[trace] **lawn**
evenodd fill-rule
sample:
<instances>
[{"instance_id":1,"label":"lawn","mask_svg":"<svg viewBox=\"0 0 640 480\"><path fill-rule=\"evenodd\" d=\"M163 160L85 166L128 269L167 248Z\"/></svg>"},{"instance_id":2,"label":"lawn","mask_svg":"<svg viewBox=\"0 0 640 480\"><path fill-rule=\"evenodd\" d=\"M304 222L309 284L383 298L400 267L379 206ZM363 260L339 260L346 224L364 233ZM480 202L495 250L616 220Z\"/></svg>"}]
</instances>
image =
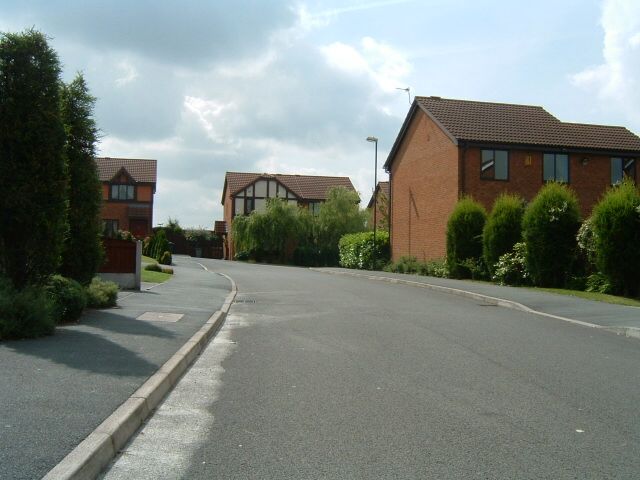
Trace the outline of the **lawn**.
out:
<instances>
[{"instance_id":1,"label":"lawn","mask_svg":"<svg viewBox=\"0 0 640 480\"><path fill-rule=\"evenodd\" d=\"M536 290L559 294L573 296L581 298L613 304L637 307L640 307L640 300L624 297L598 293L564 289L551 288L531 287L532 290Z\"/></svg>"},{"instance_id":2,"label":"lawn","mask_svg":"<svg viewBox=\"0 0 640 480\"><path fill-rule=\"evenodd\" d=\"M161 283L167 281L173 275L161 272L149 271L143 269L141 277L142 282L157 283Z\"/></svg>"},{"instance_id":3,"label":"lawn","mask_svg":"<svg viewBox=\"0 0 640 480\"><path fill-rule=\"evenodd\" d=\"M143 254L142 259L142 263L158 263L157 260L151 257L145 256Z\"/></svg>"}]
</instances>

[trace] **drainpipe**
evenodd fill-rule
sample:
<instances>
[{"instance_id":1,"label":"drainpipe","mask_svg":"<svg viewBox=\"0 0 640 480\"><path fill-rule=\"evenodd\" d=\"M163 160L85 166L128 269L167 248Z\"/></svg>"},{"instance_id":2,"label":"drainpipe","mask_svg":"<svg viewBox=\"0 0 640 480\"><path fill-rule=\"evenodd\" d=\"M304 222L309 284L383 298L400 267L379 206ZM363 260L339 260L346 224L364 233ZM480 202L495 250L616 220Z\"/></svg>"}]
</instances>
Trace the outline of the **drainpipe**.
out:
<instances>
[{"instance_id":1,"label":"drainpipe","mask_svg":"<svg viewBox=\"0 0 640 480\"><path fill-rule=\"evenodd\" d=\"M459 172L459 176L458 180L459 184L458 186L459 192L458 198L461 198L465 191L466 190L465 185L466 158L467 149L469 145L465 142L466 143L459 144L459 160L458 164Z\"/></svg>"}]
</instances>

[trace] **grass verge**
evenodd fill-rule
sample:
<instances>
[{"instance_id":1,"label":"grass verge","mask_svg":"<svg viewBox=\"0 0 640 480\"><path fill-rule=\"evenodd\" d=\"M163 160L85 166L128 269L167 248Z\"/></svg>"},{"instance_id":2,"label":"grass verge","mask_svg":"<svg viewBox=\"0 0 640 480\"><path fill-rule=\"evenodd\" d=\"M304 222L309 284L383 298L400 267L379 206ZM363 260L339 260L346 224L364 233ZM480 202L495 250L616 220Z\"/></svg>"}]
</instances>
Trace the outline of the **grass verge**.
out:
<instances>
[{"instance_id":1,"label":"grass verge","mask_svg":"<svg viewBox=\"0 0 640 480\"><path fill-rule=\"evenodd\" d=\"M141 281L143 282L156 283L160 283L164 282L169 279L172 275L167 273L151 271L143 270L142 269Z\"/></svg>"},{"instance_id":2,"label":"grass verge","mask_svg":"<svg viewBox=\"0 0 640 480\"><path fill-rule=\"evenodd\" d=\"M141 261L144 263L158 263L157 260L151 257L146 256L142 255L142 257Z\"/></svg>"},{"instance_id":3,"label":"grass verge","mask_svg":"<svg viewBox=\"0 0 640 480\"><path fill-rule=\"evenodd\" d=\"M627 306L640 307L640 300L606 294L565 289L534 287L527 287L533 290L543 291L546 292L572 296L597 301L613 304Z\"/></svg>"}]
</instances>

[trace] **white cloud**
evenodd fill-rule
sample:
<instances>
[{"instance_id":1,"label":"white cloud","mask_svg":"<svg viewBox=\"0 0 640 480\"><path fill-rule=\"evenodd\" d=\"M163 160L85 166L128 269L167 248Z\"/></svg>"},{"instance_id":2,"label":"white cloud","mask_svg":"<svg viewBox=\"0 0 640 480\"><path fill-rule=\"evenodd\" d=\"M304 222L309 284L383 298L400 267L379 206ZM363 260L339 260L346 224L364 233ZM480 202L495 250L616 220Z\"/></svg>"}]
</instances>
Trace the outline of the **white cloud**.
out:
<instances>
[{"instance_id":1,"label":"white cloud","mask_svg":"<svg viewBox=\"0 0 640 480\"><path fill-rule=\"evenodd\" d=\"M119 88L130 83L137 79L139 75L134 65L132 65L128 60L123 60L117 64L116 68L122 72L122 76L115 79L115 83Z\"/></svg>"},{"instance_id":2,"label":"white cloud","mask_svg":"<svg viewBox=\"0 0 640 480\"><path fill-rule=\"evenodd\" d=\"M408 76L412 69L411 65L404 54L388 45L377 41L370 37L364 37L361 41L359 49L340 42L335 42L320 48L329 66L350 75L361 76L368 76L383 92L392 92L396 87L404 86L404 79Z\"/></svg>"},{"instance_id":3,"label":"white cloud","mask_svg":"<svg viewBox=\"0 0 640 480\"><path fill-rule=\"evenodd\" d=\"M619 110L634 124L636 128L640 128L640 113L636 107L640 102L640 20L640 3L636 0L604 0L601 22L604 31L603 54L604 63L586 69L572 76L571 80L575 85L596 93L600 101L606 104L608 108L615 108Z\"/></svg>"}]
</instances>

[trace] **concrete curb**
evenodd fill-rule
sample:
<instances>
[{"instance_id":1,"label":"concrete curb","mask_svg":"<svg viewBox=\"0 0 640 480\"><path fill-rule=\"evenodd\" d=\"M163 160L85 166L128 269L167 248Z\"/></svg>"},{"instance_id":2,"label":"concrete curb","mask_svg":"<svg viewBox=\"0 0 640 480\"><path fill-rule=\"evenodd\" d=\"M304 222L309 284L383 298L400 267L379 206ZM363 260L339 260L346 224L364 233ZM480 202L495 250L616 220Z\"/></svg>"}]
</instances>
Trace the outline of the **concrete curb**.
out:
<instances>
[{"instance_id":1,"label":"concrete curb","mask_svg":"<svg viewBox=\"0 0 640 480\"><path fill-rule=\"evenodd\" d=\"M489 304L550 318L594 329L604 330L631 338L640 339L640 329L633 327L614 327L604 326L547 313L535 310L520 303L513 301L450 287L383 276L353 272L324 270L319 268L310 268L310 270L321 273L356 277L379 281L383 281L389 283L402 284L460 296L476 300L485 302Z\"/></svg>"},{"instance_id":2,"label":"concrete curb","mask_svg":"<svg viewBox=\"0 0 640 480\"><path fill-rule=\"evenodd\" d=\"M176 384L182 375L195 360L222 325L237 293L237 286L234 280L226 275L218 273L228 279L232 286L231 291L227 296L221 309L215 312L201 328L153 375L74 449L66 457L44 476L42 480L83 480L95 478L109 463ZM210 271L202 265L205 270Z\"/></svg>"}]
</instances>

